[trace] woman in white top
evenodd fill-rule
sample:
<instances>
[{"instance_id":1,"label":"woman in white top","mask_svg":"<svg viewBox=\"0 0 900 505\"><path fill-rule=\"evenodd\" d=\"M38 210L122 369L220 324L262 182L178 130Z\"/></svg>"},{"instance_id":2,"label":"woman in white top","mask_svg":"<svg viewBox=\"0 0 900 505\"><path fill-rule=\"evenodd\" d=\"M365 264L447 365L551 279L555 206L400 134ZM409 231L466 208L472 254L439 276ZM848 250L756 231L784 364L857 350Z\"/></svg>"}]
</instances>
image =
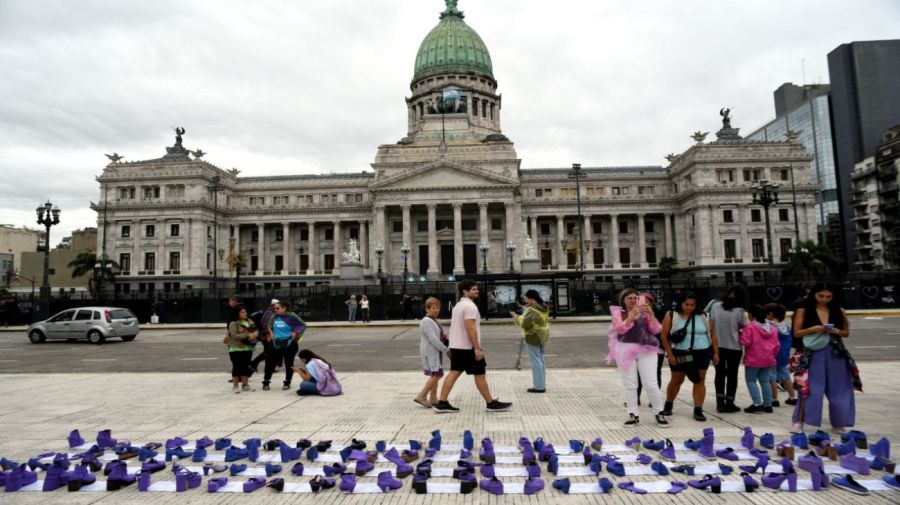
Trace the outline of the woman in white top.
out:
<instances>
[{"instance_id":1,"label":"woman in white top","mask_svg":"<svg viewBox=\"0 0 900 505\"><path fill-rule=\"evenodd\" d=\"M363 322L366 323L370 322L369 316L370 314L370 304L369 300L364 293L359 300L359 304L360 314Z\"/></svg>"}]
</instances>

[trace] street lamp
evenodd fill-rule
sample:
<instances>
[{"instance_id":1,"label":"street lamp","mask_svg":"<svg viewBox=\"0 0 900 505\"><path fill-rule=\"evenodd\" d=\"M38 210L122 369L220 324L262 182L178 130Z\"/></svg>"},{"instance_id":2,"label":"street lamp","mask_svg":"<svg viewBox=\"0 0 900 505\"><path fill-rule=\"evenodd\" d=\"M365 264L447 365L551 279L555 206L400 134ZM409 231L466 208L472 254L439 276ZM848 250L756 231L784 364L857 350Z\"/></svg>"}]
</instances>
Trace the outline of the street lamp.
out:
<instances>
[{"instance_id":1,"label":"street lamp","mask_svg":"<svg viewBox=\"0 0 900 505\"><path fill-rule=\"evenodd\" d=\"M752 198L753 204L761 205L764 209L767 240L767 247L768 261L770 269L774 267L773 262L773 252L769 211L769 207L778 202L778 194L779 186L776 184L772 184L766 179L761 179L759 183L751 186Z\"/></svg>"},{"instance_id":2,"label":"street lamp","mask_svg":"<svg viewBox=\"0 0 900 505\"><path fill-rule=\"evenodd\" d=\"M490 248L490 244L486 241L481 243L480 247L481 257L482 255L483 267L482 272L487 275L488 270L487 265L487 261L488 253Z\"/></svg>"},{"instance_id":3,"label":"street lamp","mask_svg":"<svg viewBox=\"0 0 900 505\"><path fill-rule=\"evenodd\" d=\"M401 255L403 262L403 292L406 293L406 285L408 273L408 260L410 249L408 243L404 243L400 250Z\"/></svg>"},{"instance_id":4,"label":"street lamp","mask_svg":"<svg viewBox=\"0 0 900 505\"><path fill-rule=\"evenodd\" d=\"M43 282L40 290L41 306L40 313L41 319L45 319L49 317L50 293L51 289L49 281L49 263L50 241L50 228L55 225L59 224L60 209L48 201L42 206L37 207L37 224L45 226L45 244L43 272Z\"/></svg>"},{"instance_id":5,"label":"street lamp","mask_svg":"<svg viewBox=\"0 0 900 505\"><path fill-rule=\"evenodd\" d=\"M509 260L509 272L514 274L513 256L516 249L516 246L511 239L506 245L506 249Z\"/></svg>"},{"instance_id":6,"label":"street lamp","mask_svg":"<svg viewBox=\"0 0 900 505\"><path fill-rule=\"evenodd\" d=\"M378 244L375 249L375 253L378 263L378 267L377 274L380 278L383 274L382 267L382 262L385 251L383 246L380 244Z\"/></svg>"},{"instance_id":7,"label":"street lamp","mask_svg":"<svg viewBox=\"0 0 900 505\"><path fill-rule=\"evenodd\" d=\"M576 182L576 196L578 220L579 242L579 247L578 251L579 255L579 268L583 273L585 269L584 266L583 225L584 225L581 211L580 198L580 178L584 176L580 163L573 163L572 170L568 173L569 178L574 178Z\"/></svg>"}]
</instances>

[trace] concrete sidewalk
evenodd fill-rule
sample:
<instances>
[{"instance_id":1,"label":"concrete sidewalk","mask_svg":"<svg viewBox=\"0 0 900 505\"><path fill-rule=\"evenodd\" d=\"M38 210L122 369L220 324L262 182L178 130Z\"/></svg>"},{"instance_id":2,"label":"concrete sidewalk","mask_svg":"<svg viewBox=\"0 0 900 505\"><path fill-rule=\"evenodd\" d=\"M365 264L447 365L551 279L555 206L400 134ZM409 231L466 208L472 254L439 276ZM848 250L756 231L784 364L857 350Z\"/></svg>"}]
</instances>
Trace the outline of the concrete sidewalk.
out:
<instances>
[{"instance_id":1,"label":"concrete sidewalk","mask_svg":"<svg viewBox=\"0 0 900 505\"><path fill-rule=\"evenodd\" d=\"M609 451L635 435L645 439L672 439L681 455L695 456L681 445L685 439L700 437L702 427L714 426L718 443L738 448L742 426L751 425L755 433L774 432L777 441L788 439L789 412L783 407L768 415L733 414L726 417L708 413L709 421L701 424L690 419L687 387L681 392L669 429L658 429L646 407L639 428L625 428L621 380L615 369L549 370L547 395L526 394L531 379L529 370L488 372L494 396L515 402L511 411L487 414L470 378L461 379L450 398L462 413L438 415L411 402L425 378L418 373L339 373L346 394L335 398L299 397L292 391L273 390L232 395L224 374L68 374L53 370L46 374L0 375L0 390L5 391L0 411L0 455L20 461L44 452L65 450L68 431L77 428L91 442L98 430L108 428L116 438L142 443L180 436L193 441L203 436L233 438L237 444L249 437L279 438L292 443L301 438L334 440L335 445L348 444L353 437L367 441L372 448L377 439L404 449L409 438L427 442L433 430L441 429L444 444L460 444L463 430L472 430L477 441L489 435L498 447L515 445L519 436L541 437L563 450L571 439L591 440L602 436ZM362 494L348 496L335 489L316 495L287 493L279 495L266 488L252 494L207 494L204 487L181 494L160 492L138 493L134 485L117 492L36 492L0 493L2 503L256 503L277 504L290 502L359 504L494 503L721 503L727 499L747 503L833 504L854 501L869 503L900 503L900 491L872 492L870 497L858 497L835 487L823 492L776 493L763 489L756 493L712 494L689 489L677 495L651 494L639 496L617 489L611 495L564 495L549 486L554 477L544 469L542 475L548 487L537 496L509 495L495 498L480 490L468 495L435 494L415 495L407 478L402 489L388 494ZM900 442L896 420L900 414L895 378L900 370L899 362L861 363L866 394L857 394L858 428L868 433L870 444L883 435ZM601 477L640 483L689 479L681 474L614 477L604 467ZM310 477L292 477L288 463L282 475L287 483L306 483ZM633 462L634 451L623 451L626 468L647 469ZM572 483L597 483L594 476L574 476ZM170 472L154 474L154 481L174 480ZM741 386L737 403L747 405L746 389ZM584 466L568 461L564 466L577 473ZM501 477L509 484L524 482L523 477ZM884 473L875 470L866 480L879 480ZM438 462L434 468L453 468L453 462ZM723 480L739 482L738 471ZM433 482L452 482L450 478L434 477ZM319 465L304 460L309 472ZM363 477L360 482L375 483L374 477ZM229 478L229 482L243 482L247 477ZM805 471L799 471L801 481L810 477ZM656 458L656 451L640 450ZM498 467L522 468L511 464Z\"/></svg>"}]
</instances>

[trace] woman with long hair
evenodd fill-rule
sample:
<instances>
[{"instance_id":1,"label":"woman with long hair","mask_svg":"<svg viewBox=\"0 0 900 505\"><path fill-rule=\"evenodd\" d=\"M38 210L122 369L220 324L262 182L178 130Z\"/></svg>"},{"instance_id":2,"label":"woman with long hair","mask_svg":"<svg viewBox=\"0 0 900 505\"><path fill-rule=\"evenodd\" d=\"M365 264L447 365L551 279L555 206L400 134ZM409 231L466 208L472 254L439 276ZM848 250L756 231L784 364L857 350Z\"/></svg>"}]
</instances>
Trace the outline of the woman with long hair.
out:
<instances>
[{"instance_id":1,"label":"woman with long hair","mask_svg":"<svg viewBox=\"0 0 900 505\"><path fill-rule=\"evenodd\" d=\"M625 398L629 416L625 425L639 424L638 385L639 376L647 392L657 424L662 427L668 427L668 422L663 414L664 407L661 393L654 379L659 345L659 341L656 336L660 331L660 325L645 297L639 296L636 290L630 288L622 291L618 297L619 305L609 307L612 319L608 334L609 353L607 359L607 363L615 362L620 369L625 390Z\"/></svg>"},{"instance_id":2,"label":"woman with long hair","mask_svg":"<svg viewBox=\"0 0 900 505\"><path fill-rule=\"evenodd\" d=\"M800 400L795 406L792 417L792 432L801 432L805 424L821 427L824 398L829 398L829 419L834 433L840 433L855 424L855 400L854 389L862 392L862 383L855 362L843 343L849 336L849 321L836 296L839 292L837 288L825 283L818 283L811 288L803 307L799 308L793 318L794 336L802 339L803 349L792 358L792 366Z\"/></svg>"},{"instance_id":3,"label":"woman with long hair","mask_svg":"<svg viewBox=\"0 0 900 505\"><path fill-rule=\"evenodd\" d=\"M689 292L682 295L675 311L668 312L662 324L661 340L671 369L671 378L668 387L663 415L671 416L674 401L686 376L693 384L693 418L698 421L707 421L702 411L706 392L705 381L707 370L711 362L715 366L719 361L719 350L715 330L709 322L699 305L697 296Z\"/></svg>"},{"instance_id":4,"label":"woman with long hair","mask_svg":"<svg viewBox=\"0 0 900 505\"><path fill-rule=\"evenodd\" d=\"M293 372L301 376L302 381L296 393L301 396L314 395L330 396L342 394L342 388L338 380L331 364L324 358L308 349L304 349L299 352L297 356L300 361L304 364L305 368L292 367Z\"/></svg>"},{"instance_id":5,"label":"woman with long hair","mask_svg":"<svg viewBox=\"0 0 900 505\"><path fill-rule=\"evenodd\" d=\"M741 409L735 405L735 397L738 385L738 374L743 352L739 339L741 329L747 324L746 308L747 304L747 292L741 284L734 284L727 290L721 299L710 304L709 317L718 339L720 360L715 366L715 385L717 412L722 413L738 413Z\"/></svg>"},{"instance_id":6,"label":"woman with long hair","mask_svg":"<svg viewBox=\"0 0 900 505\"><path fill-rule=\"evenodd\" d=\"M263 384L263 390L269 390L271 378L277 366L283 363L285 370L285 377L282 389L289 390L293 373L291 369L301 341L307 327L300 317L290 311L290 305L286 302L279 302L274 304L274 314L269 321L268 336L271 346L270 353L266 360Z\"/></svg>"},{"instance_id":7,"label":"woman with long hair","mask_svg":"<svg viewBox=\"0 0 900 505\"><path fill-rule=\"evenodd\" d=\"M521 315L514 312L510 312L516 325L520 327L528 350L532 371L533 386L526 391L530 393L544 393L546 389L545 367L544 360L545 348L549 338L549 309L536 289L527 290L524 296L526 305Z\"/></svg>"},{"instance_id":8,"label":"woman with long hair","mask_svg":"<svg viewBox=\"0 0 900 505\"><path fill-rule=\"evenodd\" d=\"M229 357L232 364L232 393L255 391L248 383L252 370L250 364L254 347L257 341L257 330L255 325L248 315L247 309L240 304L233 308L237 318L228 324L228 332L223 343L228 346Z\"/></svg>"}]
</instances>

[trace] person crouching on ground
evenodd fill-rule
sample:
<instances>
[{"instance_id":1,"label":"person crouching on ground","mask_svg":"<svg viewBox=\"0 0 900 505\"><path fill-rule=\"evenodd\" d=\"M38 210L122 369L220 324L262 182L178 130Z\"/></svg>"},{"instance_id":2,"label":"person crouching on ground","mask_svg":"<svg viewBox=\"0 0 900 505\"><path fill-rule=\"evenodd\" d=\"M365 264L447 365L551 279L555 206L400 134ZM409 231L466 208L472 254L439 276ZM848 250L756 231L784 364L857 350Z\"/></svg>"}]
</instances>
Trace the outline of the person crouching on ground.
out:
<instances>
[{"instance_id":1,"label":"person crouching on ground","mask_svg":"<svg viewBox=\"0 0 900 505\"><path fill-rule=\"evenodd\" d=\"M298 353L298 359L304 364L305 368L294 367L290 368L296 373L301 376L302 381L296 393L302 396L311 395L332 396L342 394L342 387L336 376L332 366L327 360L308 349L304 349Z\"/></svg>"},{"instance_id":2,"label":"person crouching on ground","mask_svg":"<svg viewBox=\"0 0 900 505\"><path fill-rule=\"evenodd\" d=\"M609 352L606 363L616 362L621 371L629 417L625 425L639 424L639 411L637 389L639 376L647 392L658 426L667 427L669 422L662 413L664 406L662 395L654 380L659 344L656 335L661 332L661 327L645 297L639 297L637 291L629 288L619 294L619 306L610 306L612 321L609 330Z\"/></svg>"},{"instance_id":3,"label":"person crouching on ground","mask_svg":"<svg viewBox=\"0 0 900 505\"><path fill-rule=\"evenodd\" d=\"M263 383L263 390L270 390L270 381L276 367L283 364L285 368L285 378L282 389L289 390L293 373L292 368L299 344L306 329L305 323L295 314L289 312L289 305L285 302L277 302L275 306L275 313L271 320L269 331L269 335L271 347L270 353L266 360L265 372Z\"/></svg>"},{"instance_id":4,"label":"person crouching on ground","mask_svg":"<svg viewBox=\"0 0 900 505\"><path fill-rule=\"evenodd\" d=\"M237 313L237 319L229 323L228 334L223 341L228 347L229 357L232 364L232 375L233 393L248 392L255 390L247 383L252 372L250 365L253 350L257 340L257 330L255 324L249 318L246 308L238 305L235 309ZM239 389L239 380L242 385Z\"/></svg>"},{"instance_id":5,"label":"person crouching on ground","mask_svg":"<svg viewBox=\"0 0 900 505\"><path fill-rule=\"evenodd\" d=\"M776 359L779 349L778 329L766 320L766 312L764 308L758 305L752 305L749 311L749 315L752 321L741 329L740 336L740 343L745 349L744 359L745 373L745 379L753 404L744 409L744 413L772 413L772 396L769 373L776 365ZM762 397L760 397L760 388L762 388Z\"/></svg>"},{"instance_id":6,"label":"person crouching on ground","mask_svg":"<svg viewBox=\"0 0 900 505\"><path fill-rule=\"evenodd\" d=\"M521 328L528 351L531 364L533 384L532 388L526 390L530 393L545 393L546 387L544 357L545 347L549 339L549 309L537 291L532 289L525 293L526 308L520 316L514 312L510 312L516 325Z\"/></svg>"},{"instance_id":7,"label":"person crouching on ground","mask_svg":"<svg viewBox=\"0 0 900 505\"><path fill-rule=\"evenodd\" d=\"M438 385L440 378L444 376L442 365L442 355L449 351L446 335L438 322L441 309L441 303L437 298L430 297L425 302L426 317L422 319L419 326L421 339L420 346L420 353L424 373L428 378L423 388L415 398L414 402L424 407L430 408L437 403Z\"/></svg>"}]
</instances>

